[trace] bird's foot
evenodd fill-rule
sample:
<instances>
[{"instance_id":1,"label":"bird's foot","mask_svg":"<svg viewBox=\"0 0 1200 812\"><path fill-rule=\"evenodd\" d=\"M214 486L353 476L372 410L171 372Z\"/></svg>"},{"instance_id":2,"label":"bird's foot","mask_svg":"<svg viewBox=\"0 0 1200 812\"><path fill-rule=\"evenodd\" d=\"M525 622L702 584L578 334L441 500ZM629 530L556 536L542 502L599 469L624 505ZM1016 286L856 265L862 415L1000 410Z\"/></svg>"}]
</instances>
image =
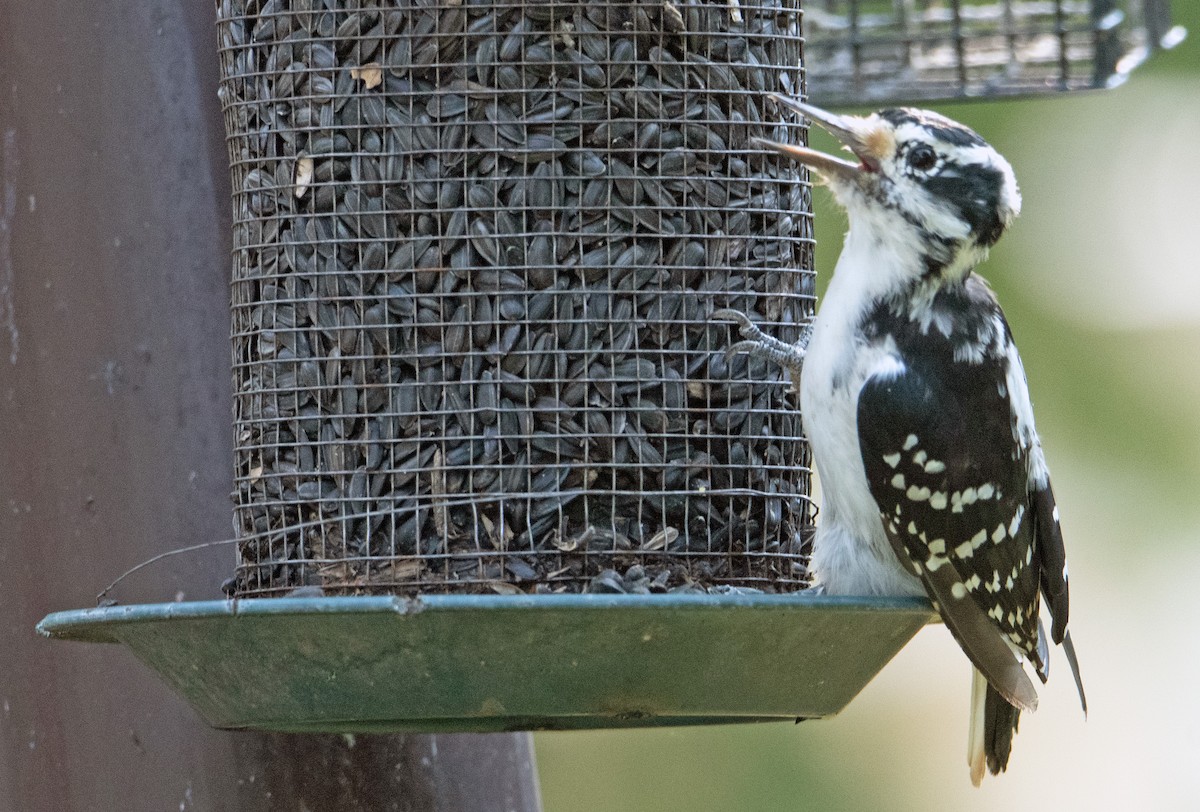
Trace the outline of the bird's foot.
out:
<instances>
[{"instance_id":1,"label":"bird's foot","mask_svg":"<svg viewBox=\"0 0 1200 812\"><path fill-rule=\"evenodd\" d=\"M709 318L719 321L733 322L738 325L740 334L745 340L734 343L726 349L726 357L741 352L770 361L798 375L802 367L811 332L811 325L805 325L799 340L796 344L789 344L766 334L743 313L730 309L721 309L713 312Z\"/></svg>"}]
</instances>

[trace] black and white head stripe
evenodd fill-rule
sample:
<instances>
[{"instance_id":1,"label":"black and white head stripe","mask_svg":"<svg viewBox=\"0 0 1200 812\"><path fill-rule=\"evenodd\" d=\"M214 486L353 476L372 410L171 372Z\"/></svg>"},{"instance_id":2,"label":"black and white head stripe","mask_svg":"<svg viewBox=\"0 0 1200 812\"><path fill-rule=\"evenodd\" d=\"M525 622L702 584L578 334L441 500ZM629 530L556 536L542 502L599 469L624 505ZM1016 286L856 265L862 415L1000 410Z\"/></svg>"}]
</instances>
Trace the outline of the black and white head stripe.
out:
<instances>
[{"instance_id":1,"label":"black and white head stripe","mask_svg":"<svg viewBox=\"0 0 1200 812\"><path fill-rule=\"evenodd\" d=\"M891 108L877 112L878 116L891 124L899 131L904 125L914 125L922 129L939 142L958 147L987 146L986 142L976 132L961 124L932 111L910 108Z\"/></svg>"},{"instance_id":2,"label":"black and white head stripe","mask_svg":"<svg viewBox=\"0 0 1200 812\"><path fill-rule=\"evenodd\" d=\"M978 246L989 247L995 243L1020 210L1021 200L1012 168L1006 160L971 129L929 111L901 108L882 111L876 115L893 126L896 149L894 174L911 180L928 193L930 202L948 207L954 218L966 224L966 235ZM918 204L919 199L905 191L904 198ZM935 225L930 234L939 235ZM928 160L931 152L935 160Z\"/></svg>"}]
</instances>

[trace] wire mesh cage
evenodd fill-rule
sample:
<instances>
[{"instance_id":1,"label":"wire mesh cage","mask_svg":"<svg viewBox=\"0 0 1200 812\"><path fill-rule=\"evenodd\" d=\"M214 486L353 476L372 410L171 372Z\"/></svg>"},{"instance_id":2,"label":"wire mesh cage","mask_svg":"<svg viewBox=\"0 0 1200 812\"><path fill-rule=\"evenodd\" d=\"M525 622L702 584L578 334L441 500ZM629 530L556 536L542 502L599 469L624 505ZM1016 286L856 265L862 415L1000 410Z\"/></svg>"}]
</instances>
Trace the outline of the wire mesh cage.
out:
<instances>
[{"instance_id":1,"label":"wire mesh cage","mask_svg":"<svg viewBox=\"0 0 1200 812\"><path fill-rule=\"evenodd\" d=\"M1183 34L1170 24L1169 0L808 0L803 11L810 94L815 102L828 106L1050 92L1109 87L1118 83L1154 49L1171 47Z\"/></svg>"},{"instance_id":2,"label":"wire mesh cage","mask_svg":"<svg viewBox=\"0 0 1200 812\"><path fill-rule=\"evenodd\" d=\"M803 88L799 0L676 2L669 0L603 0L599 2L219 0L221 88L234 188L233 320L238 566L231 591L238 597L271 596L314 584L333 594L550 591L646 592L731 588L788 591L806 586L809 472L798 412L778 371L745 356L725 357L731 326L708 320L715 308L738 308L790 339L814 302L809 188L800 173L774 154L747 145L753 135L796 144L804 133L767 106L766 90L797 95Z\"/></svg>"}]
</instances>

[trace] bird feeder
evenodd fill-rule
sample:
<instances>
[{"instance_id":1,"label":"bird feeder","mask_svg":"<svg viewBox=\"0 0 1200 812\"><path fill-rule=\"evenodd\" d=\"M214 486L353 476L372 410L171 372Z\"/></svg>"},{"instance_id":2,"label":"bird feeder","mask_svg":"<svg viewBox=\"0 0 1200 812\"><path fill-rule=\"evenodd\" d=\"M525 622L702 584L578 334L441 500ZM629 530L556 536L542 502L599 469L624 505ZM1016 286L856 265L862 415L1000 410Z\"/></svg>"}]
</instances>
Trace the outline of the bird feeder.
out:
<instances>
[{"instance_id":1,"label":"bird feeder","mask_svg":"<svg viewBox=\"0 0 1200 812\"><path fill-rule=\"evenodd\" d=\"M809 90L813 101L823 107L1039 94L1116 87L1154 51L1175 46L1186 32L1170 22L1170 0L811 0L805 6L806 57L809 68Z\"/></svg>"},{"instance_id":2,"label":"bird feeder","mask_svg":"<svg viewBox=\"0 0 1200 812\"><path fill-rule=\"evenodd\" d=\"M239 564L231 592L238 598L280 595L306 585L334 594L661 592L724 586L778 592L804 587L809 472L798 414L777 371L743 357L726 358L730 327L708 319L715 309L737 307L793 333L813 307L808 186L786 161L747 147L753 135L798 141L801 129L767 108L766 91L801 91L799 4L774 0L759 7L658 3L433 3L302 11L251 2L222 3L222 89L234 186L233 323Z\"/></svg>"},{"instance_id":3,"label":"bird feeder","mask_svg":"<svg viewBox=\"0 0 1200 812\"><path fill-rule=\"evenodd\" d=\"M739 337L710 314L735 308L787 341L813 310L811 205L806 175L752 138L800 144L804 129L772 107L767 94L805 95L807 74L825 101L868 101L865 82L896 59L888 93L910 97L1030 90L1014 78L1031 54L1042 4L816 2L801 9L800 0L371 2L220 0L218 10L222 97L233 184L232 327L238 560L225 601L101 608L49 616L40 627L49 636L126 644L219 727L299 731L496 730L686 724L825 716L838 712L932 615L926 601L818 597L805 590L812 516L807 448L791 383L764 362L725 352ZM1092 20L1094 77L1128 67L1135 38L1105 3L1057 3L1060 88L1075 87L1081 43L1071 20ZM977 68L1002 40L1008 85ZM1167 32L1159 4L1144 0L1132 22ZM953 83L933 56L948 42L958 61ZM985 25L982 6L999 8L998 22Z\"/></svg>"}]
</instances>

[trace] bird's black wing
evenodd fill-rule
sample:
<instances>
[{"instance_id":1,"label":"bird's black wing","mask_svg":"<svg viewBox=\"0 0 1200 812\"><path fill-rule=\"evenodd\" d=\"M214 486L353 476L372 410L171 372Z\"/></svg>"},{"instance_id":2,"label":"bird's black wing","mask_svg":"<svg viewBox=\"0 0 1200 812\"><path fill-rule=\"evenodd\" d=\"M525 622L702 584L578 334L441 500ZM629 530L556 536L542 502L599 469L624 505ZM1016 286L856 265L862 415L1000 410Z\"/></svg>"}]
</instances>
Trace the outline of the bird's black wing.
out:
<instances>
[{"instance_id":1,"label":"bird's black wing","mask_svg":"<svg viewBox=\"0 0 1200 812\"><path fill-rule=\"evenodd\" d=\"M1042 481L1031 484L1031 510L1033 517L1036 556L1040 561L1040 577L1041 591L1052 619L1051 640L1062 645L1075 682L1083 711L1087 713L1087 700L1073 643L1067 628L1069 612L1069 592L1065 549L1056 502L1048 475ZM1047 671L1044 667L1039 673L1044 676ZM1041 454L1040 448L1035 448L1034 453Z\"/></svg>"},{"instance_id":2,"label":"bird's black wing","mask_svg":"<svg viewBox=\"0 0 1200 812\"><path fill-rule=\"evenodd\" d=\"M1058 511L1050 482L1048 478L1044 484L1033 489L1032 500L1034 527L1041 565L1041 586L1052 621L1051 637L1056 644L1061 644L1065 636L1069 610L1069 599L1067 583L1067 570L1065 548L1058 517Z\"/></svg>"},{"instance_id":3,"label":"bird's black wing","mask_svg":"<svg viewBox=\"0 0 1200 812\"><path fill-rule=\"evenodd\" d=\"M1036 555L1028 483L1027 450L1016 441L1003 356L986 356L968 364L956 359L952 341L923 336L919 355L900 352L901 363L867 380L858 398L858 433L866 477L886 532L898 556L918 574L944 622L988 683L1017 709L1036 708L1036 691L1005 639L1042 669L1038 648L1039 560Z\"/></svg>"}]
</instances>

